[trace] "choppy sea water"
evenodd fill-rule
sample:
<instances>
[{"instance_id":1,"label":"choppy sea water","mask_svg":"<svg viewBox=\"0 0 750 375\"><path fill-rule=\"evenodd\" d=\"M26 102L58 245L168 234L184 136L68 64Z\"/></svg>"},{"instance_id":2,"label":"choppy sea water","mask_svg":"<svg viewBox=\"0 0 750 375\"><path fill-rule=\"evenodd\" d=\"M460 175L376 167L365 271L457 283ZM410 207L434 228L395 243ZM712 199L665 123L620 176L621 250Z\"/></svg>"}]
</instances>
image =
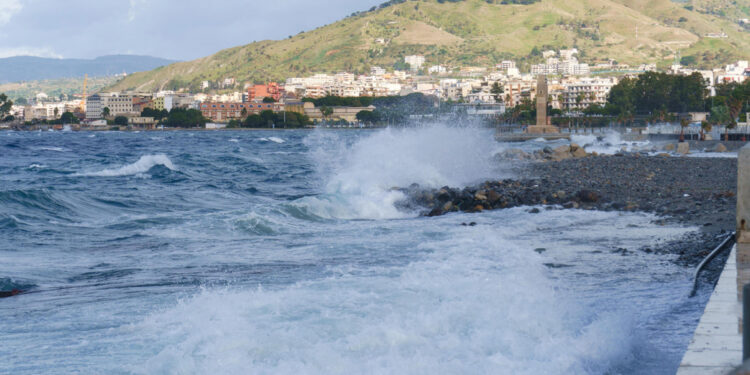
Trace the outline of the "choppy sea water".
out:
<instances>
[{"instance_id":1,"label":"choppy sea water","mask_svg":"<svg viewBox=\"0 0 750 375\"><path fill-rule=\"evenodd\" d=\"M0 132L0 290L23 288L30 293L0 301L0 373L25 374L395 374L563 374L674 373L709 295L705 286L696 299L689 299L691 270L674 265L670 256L634 251L684 234L696 228L655 225L651 215L543 209L536 215L524 208L429 218L398 208L401 195L390 188L418 183L424 186L462 186L486 179L511 176L491 156L499 149L488 130L436 126L409 130L345 131L82 133L34 133Z\"/></svg>"}]
</instances>

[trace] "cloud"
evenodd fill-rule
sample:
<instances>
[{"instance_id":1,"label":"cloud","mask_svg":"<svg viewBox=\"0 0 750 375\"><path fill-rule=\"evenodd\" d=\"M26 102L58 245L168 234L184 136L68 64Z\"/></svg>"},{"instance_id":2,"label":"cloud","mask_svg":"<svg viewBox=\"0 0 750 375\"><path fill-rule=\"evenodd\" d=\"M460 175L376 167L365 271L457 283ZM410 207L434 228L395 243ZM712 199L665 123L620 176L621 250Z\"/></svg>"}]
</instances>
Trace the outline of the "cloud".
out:
<instances>
[{"instance_id":1,"label":"cloud","mask_svg":"<svg viewBox=\"0 0 750 375\"><path fill-rule=\"evenodd\" d=\"M147 0L129 0L130 6L128 12L128 21L131 22L135 20L137 13L139 8L147 3Z\"/></svg>"},{"instance_id":2,"label":"cloud","mask_svg":"<svg viewBox=\"0 0 750 375\"><path fill-rule=\"evenodd\" d=\"M3 58L17 56L31 56L51 58L63 58L63 56L53 51L52 49L44 47L16 47L6 48L0 47L0 58Z\"/></svg>"},{"instance_id":3,"label":"cloud","mask_svg":"<svg viewBox=\"0 0 750 375\"><path fill-rule=\"evenodd\" d=\"M20 0L0 0L0 26L7 24L11 19L14 15L21 11L23 7Z\"/></svg>"}]
</instances>

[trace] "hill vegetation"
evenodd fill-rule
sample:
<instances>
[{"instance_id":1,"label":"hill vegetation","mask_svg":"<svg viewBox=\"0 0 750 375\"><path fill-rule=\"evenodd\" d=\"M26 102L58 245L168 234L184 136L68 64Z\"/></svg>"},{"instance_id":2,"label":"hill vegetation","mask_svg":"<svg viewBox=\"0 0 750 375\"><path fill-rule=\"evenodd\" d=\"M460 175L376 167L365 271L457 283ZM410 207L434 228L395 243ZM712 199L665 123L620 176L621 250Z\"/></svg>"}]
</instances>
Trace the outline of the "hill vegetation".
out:
<instances>
[{"instance_id":1,"label":"hill vegetation","mask_svg":"<svg viewBox=\"0 0 750 375\"><path fill-rule=\"evenodd\" d=\"M514 59L525 69L542 59L540 52L546 49L577 48L582 51L581 60L593 64L611 59L634 66L644 63L671 64L678 52L696 67L711 67L748 57L750 49L750 35L734 21L701 10L695 5L664 0L397 0L392 0L368 11L356 13L340 21L277 41L262 41L221 51L211 56L192 61L173 64L152 71L133 74L110 88L117 90L189 89L198 93L202 81L214 82L233 77L238 82L261 82L320 73L344 71L366 73L371 66L402 67L404 55L425 54L428 64L445 64L455 66L491 66L505 59ZM705 35L725 32L728 38L710 38Z\"/></svg>"},{"instance_id":2,"label":"hill vegetation","mask_svg":"<svg viewBox=\"0 0 750 375\"><path fill-rule=\"evenodd\" d=\"M38 93L44 93L53 98L69 99L82 94L83 84L84 78L68 78L66 79L61 79L21 82L0 84L0 92L4 93L11 98L19 102L18 104L25 104L25 100L35 97ZM117 82L119 79L113 75L106 77L97 77L88 79L88 92L93 93L98 91Z\"/></svg>"}]
</instances>

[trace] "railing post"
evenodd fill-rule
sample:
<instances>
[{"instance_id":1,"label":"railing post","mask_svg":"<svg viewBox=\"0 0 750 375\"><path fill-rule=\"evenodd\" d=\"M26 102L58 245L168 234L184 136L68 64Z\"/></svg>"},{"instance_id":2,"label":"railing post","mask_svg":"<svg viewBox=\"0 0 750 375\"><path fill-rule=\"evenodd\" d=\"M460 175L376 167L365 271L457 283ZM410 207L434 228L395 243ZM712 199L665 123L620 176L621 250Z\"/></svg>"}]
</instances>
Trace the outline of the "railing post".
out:
<instances>
[{"instance_id":1,"label":"railing post","mask_svg":"<svg viewBox=\"0 0 750 375\"><path fill-rule=\"evenodd\" d=\"M746 284L743 288L743 323L742 327L743 341L743 362L747 361L750 357L750 324L744 324L744 317L750 316L750 284Z\"/></svg>"}]
</instances>

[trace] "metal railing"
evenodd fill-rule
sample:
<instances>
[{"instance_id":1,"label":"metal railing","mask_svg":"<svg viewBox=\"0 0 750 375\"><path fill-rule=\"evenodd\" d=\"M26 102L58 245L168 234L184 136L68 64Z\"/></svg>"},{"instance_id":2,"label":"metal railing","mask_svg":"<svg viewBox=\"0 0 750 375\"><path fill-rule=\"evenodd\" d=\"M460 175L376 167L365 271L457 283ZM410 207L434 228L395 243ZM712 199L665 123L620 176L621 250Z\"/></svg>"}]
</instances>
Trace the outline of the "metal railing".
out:
<instances>
[{"instance_id":1,"label":"metal railing","mask_svg":"<svg viewBox=\"0 0 750 375\"><path fill-rule=\"evenodd\" d=\"M689 297L693 298L696 294L699 278L700 273L710 261L717 256L735 236L734 232L726 236L726 238L722 241L720 245L715 248L699 265L694 273L693 286Z\"/></svg>"}]
</instances>

